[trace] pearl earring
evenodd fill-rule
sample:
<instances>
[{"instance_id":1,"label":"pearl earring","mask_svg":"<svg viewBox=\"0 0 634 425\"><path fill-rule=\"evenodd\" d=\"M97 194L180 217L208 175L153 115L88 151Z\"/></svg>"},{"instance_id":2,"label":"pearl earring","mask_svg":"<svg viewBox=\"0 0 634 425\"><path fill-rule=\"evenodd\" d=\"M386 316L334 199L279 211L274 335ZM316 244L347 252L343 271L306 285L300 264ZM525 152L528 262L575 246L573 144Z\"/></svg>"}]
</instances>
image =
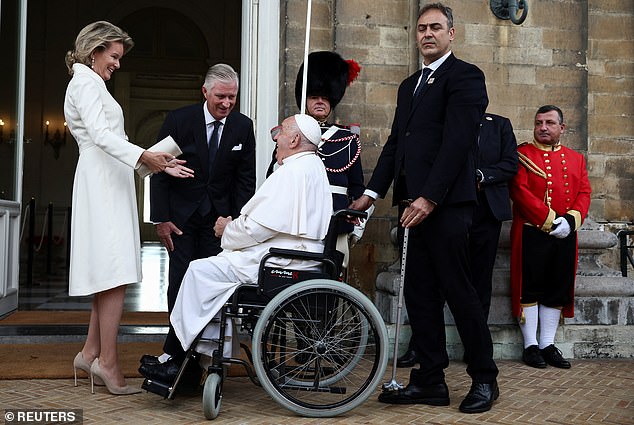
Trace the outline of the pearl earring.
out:
<instances>
[{"instance_id":1,"label":"pearl earring","mask_svg":"<svg viewBox=\"0 0 634 425\"><path fill-rule=\"evenodd\" d=\"M91 68L95 68L94 67L95 60L94 57L95 56L91 57Z\"/></svg>"}]
</instances>

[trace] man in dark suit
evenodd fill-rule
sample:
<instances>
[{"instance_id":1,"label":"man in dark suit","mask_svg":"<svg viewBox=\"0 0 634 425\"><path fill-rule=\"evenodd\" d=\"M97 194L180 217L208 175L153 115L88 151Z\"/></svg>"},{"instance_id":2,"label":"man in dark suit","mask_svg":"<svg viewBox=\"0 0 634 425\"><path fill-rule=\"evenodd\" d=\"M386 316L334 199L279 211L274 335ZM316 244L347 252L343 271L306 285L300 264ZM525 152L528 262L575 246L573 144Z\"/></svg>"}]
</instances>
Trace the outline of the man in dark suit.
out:
<instances>
[{"instance_id":1,"label":"man in dark suit","mask_svg":"<svg viewBox=\"0 0 634 425\"><path fill-rule=\"evenodd\" d=\"M502 221L512 219L508 182L517 174L518 165L517 144L510 120L505 117L487 113L482 121L478 146L478 159L476 173L478 204L475 210L469 240L469 248L472 277L472 283L475 288L487 319L489 314L492 290L492 274L496 256Z\"/></svg>"},{"instance_id":2,"label":"man in dark suit","mask_svg":"<svg viewBox=\"0 0 634 425\"><path fill-rule=\"evenodd\" d=\"M239 78L237 74L228 64L216 64L208 70L202 90L206 102L183 107L169 113L159 133L158 140L171 134L183 153L179 158L187 161L188 167L194 170L194 179L176 179L161 173L153 176L150 183L151 219L155 224L159 239L169 252L168 313L172 311L185 271L192 260L213 256L221 252L220 239L215 236L213 227L218 217L237 217L241 209L255 192L255 140L252 120L233 109L237 99ZM142 357L141 363L154 363L167 361L171 352L182 350L171 326L164 345L164 354L158 357L146 355Z\"/></svg>"},{"instance_id":3,"label":"man in dark suit","mask_svg":"<svg viewBox=\"0 0 634 425\"><path fill-rule=\"evenodd\" d=\"M399 86L395 116L391 130L364 195L351 204L351 208L365 210L394 183L394 205L412 199L400 218L401 225L410 229L407 267L405 281L405 299L412 329L415 348L421 355L420 369L412 369L409 384L403 389L382 393L378 399L384 403L449 405L449 394L443 371L448 365L443 308L446 301L452 312L470 362L467 371L473 380L471 388L459 409L467 413L488 411L499 394L496 378L498 370L492 358L493 353L491 336L477 295L471 283L468 254L468 234L476 202L475 155L479 125L488 103L483 73L475 66L458 59L450 51L455 32L451 9L439 3L425 5L419 14L416 30L418 48L423 57L424 70L409 77Z\"/></svg>"},{"instance_id":4,"label":"man in dark suit","mask_svg":"<svg viewBox=\"0 0 634 425\"><path fill-rule=\"evenodd\" d=\"M518 166L517 143L510 120L505 117L486 113L481 123L478 148L476 176L478 203L474 212L473 221L469 234L469 252L472 283L475 288L487 319L489 314L492 290L492 274L496 256L502 221L510 220L512 216L508 186L508 182L516 175ZM397 367L412 367L419 362L419 356L410 340L409 348L398 360Z\"/></svg>"}]
</instances>

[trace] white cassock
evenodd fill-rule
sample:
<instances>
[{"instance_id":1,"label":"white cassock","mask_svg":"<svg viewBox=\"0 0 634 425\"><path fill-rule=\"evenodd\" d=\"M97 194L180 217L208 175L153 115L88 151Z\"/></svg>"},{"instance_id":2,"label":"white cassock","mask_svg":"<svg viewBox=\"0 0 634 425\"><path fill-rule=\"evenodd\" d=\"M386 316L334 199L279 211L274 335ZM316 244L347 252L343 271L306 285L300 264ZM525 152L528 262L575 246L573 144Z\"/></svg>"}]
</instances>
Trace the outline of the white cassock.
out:
<instances>
[{"instance_id":1,"label":"white cassock","mask_svg":"<svg viewBox=\"0 0 634 425\"><path fill-rule=\"evenodd\" d=\"M207 325L218 313L240 284L248 283L256 284L260 259L273 247L314 252L321 252L332 212L332 198L326 172L321 160L313 152L302 152L283 159L283 165L267 178L260 188L241 210L241 215L226 226L221 240L222 252L216 256L192 261L187 269L170 318L176 334L184 350L188 349L197 335L206 327L205 337L218 336L218 325ZM267 265L301 270L315 268L314 262L277 258L271 258ZM215 347L208 344L199 344L196 351L210 355ZM225 344L225 356L231 356L231 344Z\"/></svg>"}]
</instances>

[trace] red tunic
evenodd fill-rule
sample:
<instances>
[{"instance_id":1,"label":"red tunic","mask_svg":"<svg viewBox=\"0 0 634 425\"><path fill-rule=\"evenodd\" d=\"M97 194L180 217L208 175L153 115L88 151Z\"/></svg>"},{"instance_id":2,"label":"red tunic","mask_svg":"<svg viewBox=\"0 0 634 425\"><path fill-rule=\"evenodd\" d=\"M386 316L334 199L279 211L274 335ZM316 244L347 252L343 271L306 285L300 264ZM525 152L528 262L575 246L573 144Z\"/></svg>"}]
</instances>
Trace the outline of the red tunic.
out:
<instances>
[{"instance_id":1,"label":"red tunic","mask_svg":"<svg viewBox=\"0 0 634 425\"><path fill-rule=\"evenodd\" d=\"M551 231L552 224L557 215L571 214L575 219L574 232L582 225L589 209L591 189L587 172L585 159L583 155L564 146L558 145L553 147L535 142L521 144L518 149L520 165L517 174L509 185L510 195L513 202L513 218L511 230L511 277L512 315L518 318L521 314L520 300L522 288L522 227L527 223L536 227L547 233ZM563 317L574 317L574 287L573 285L570 304L563 306Z\"/></svg>"}]
</instances>

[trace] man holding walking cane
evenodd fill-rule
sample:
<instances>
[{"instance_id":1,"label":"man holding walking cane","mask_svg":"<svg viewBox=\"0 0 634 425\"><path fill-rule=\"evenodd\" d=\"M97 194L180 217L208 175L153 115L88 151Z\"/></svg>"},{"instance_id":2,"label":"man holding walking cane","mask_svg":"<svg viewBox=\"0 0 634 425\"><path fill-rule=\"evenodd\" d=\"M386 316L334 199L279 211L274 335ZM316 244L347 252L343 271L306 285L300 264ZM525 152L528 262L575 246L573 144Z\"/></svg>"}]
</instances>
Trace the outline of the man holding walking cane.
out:
<instances>
[{"instance_id":1,"label":"man holding walking cane","mask_svg":"<svg viewBox=\"0 0 634 425\"><path fill-rule=\"evenodd\" d=\"M474 156L480 123L488 102L483 72L475 66L458 59L450 52L455 33L452 10L439 2L424 6L420 11L416 29L417 44L423 59L423 70L407 78L399 87L396 110L391 132L386 142L364 195L350 205L350 209L365 210L394 183L394 205L404 200L413 199L400 218L401 225L409 230L408 262L405 272L404 295L412 329L413 342L421 357L421 367L411 371L409 384L404 389L386 390L379 397L379 401L394 404L450 405L449 394L443 371L448 365L443 308L446 301L449 305L470 361L467 370L472 379L471 389L459 407L462 412L473 413L488 411L499 394L496 378L498 370L492 358L492 340L480 302L471 282L468 255L468 234L476 201L475 166Z\"/></svg>"}]
</instances>

